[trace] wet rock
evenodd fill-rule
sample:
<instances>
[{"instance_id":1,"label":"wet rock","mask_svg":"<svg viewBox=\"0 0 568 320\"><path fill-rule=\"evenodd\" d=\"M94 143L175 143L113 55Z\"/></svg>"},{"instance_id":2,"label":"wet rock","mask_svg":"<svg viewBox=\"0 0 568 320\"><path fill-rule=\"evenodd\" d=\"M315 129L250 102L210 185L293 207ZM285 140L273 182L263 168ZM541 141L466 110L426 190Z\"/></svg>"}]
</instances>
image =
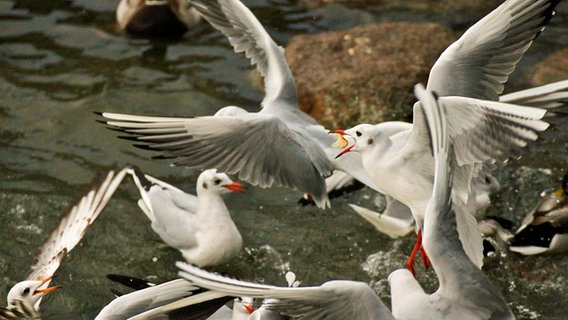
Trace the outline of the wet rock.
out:
<instances>
[{"instance_id":1,"label":"wet rock","mask_svg":"<svg viewBox=\"0 0 568 320\"><path fill-rule=\"evenodd\" d=\"M312 115L327 127L346 127L363 122L374 123L387 120L402 119L410 119L414 99L412 87L418 82L426 83L429 70L440 54L457 37L452 31L438 24L394 23L378 23L358 26L349 30L297 36L291 39L286 49L286 56L296 80L301 108Z\"/></svg>"},{"instance_id":2,"label":"wet rock","mask_svg":"<svg viewBox=\"0 0 568 320\"><path fill-rule=\"evenodd\" d=\"M387 10L391 9L406 10L425 11L441 13L444 12L448 13L451 12L454 14L459 13L463 14L467 13L471 14L481 12L488 12L498 6L499 2L480 0L395 0L299 0L297 4L309 8L314 8L332 4L339 4L349 8L356 8L363 9L378 6Z\"/></svg>"},{"instance_id":3,"label":"wet rock","mask_svg":"<svg viewBox=\"0 0 568 320\"><path fill-rule=\"evenodd\" d=\"M568 49L563 49L552 54L542 61L533 67L532 85L542 85L553 82L557 81L566 80L568 77Z\"/></svg>"}]
</instances>

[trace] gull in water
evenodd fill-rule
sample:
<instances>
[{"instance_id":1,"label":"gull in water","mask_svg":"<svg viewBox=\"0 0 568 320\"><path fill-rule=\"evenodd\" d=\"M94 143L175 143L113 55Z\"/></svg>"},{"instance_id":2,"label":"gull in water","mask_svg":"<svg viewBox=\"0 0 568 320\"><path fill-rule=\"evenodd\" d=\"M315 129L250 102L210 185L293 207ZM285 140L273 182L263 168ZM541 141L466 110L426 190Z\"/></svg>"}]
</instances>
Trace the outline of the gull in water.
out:
<instances>
[{"instance_id":1,"label":"gull in water","mask_svg":"<svg viewBox=\"0 0 568 320\"><path fill-rule=\"evenodd\" d=\"M59 224L49 236L40 248L30 273L24 281L19 282L12 287L7 296L7 307L0 309L0 319L18 319L18 316L33 316L37 313L41 301L44 295L57 289L58 286L49 287L53 275L66 255L77 245L86 232L88 227L93 223L105 207L126 174L127 168L116 173L113 169L108 173L104 181L91 190L84 196L63 217Z\"/></svg>"},{"instance_id":2,"label":"gull in water","mask_svg":"<svg viewBox=\"0 0 568 320\"><path fill-rule=\"evenodd\" d=\"M552 193L545 194L541 201L534 210L525 217L520 228L516 232L514 238L511 242L510 250L516 252L526 255L533 255L548 252L563 252L568 251L568 172L563 177L562 185Z\"/></svg>"},{"instance_id":3,"label":"gull in water","mask_svg":"<svg viewBox=\"0 0 568 320\"><path fill-rule=\"evenodd\" d=\"M175 159L174 165L205 168L215 168L229 174L238 174L239 179L264 188L274 185L290 187L311 195L318 206L324 208L329 205L324 179L331 175L334 168L344 171L379 192L373 181L362 167L360 155L352 154L345 158L335 159L336 151L332 146L333 137L328 135L327 130L299 108L296 88L293 76L284 56L284 50L274 42L250 10L237 0L220 0L215 1L191 1L194 8L214 27L222 32L229 40L236 52L244 52L264 78L265 95L259 112L250 113L241 108L233 106L223 108L214 116L187 118L139 116L105 112L101 114L110 128L124 132L141 147L162 152L157 158Z\"/></svg>"},{"instance_id":4,"label":"gull in water","mask_svg":"<svg viewBox=\"0 0 568 320\"><path fill-rule=\"evenodd\" d=\"M467 254L479 268L483 262L483 249L481 236L474 215L476 211L474 182L476 177L484 173L484 165L506 159L538 137L538 133L543 131L550 125L541 120L546 113L544 109L505 104L497 102L507 80L517 63L553 15L557 0L508 0L471 27L455 42L443 52L430 71L427 89L440 95L439 103L451 124L447 130L455 146L454 191L452 195L456 204L458 229L461 241ZM337 156L355 152L362 155L364 168L384 192L409 207L416 222L418 235L416 245L407 264L412 271L414 258L420 247L421 231L425 210L432 193L434 166L427 123L423 115L421 102L414 104L413 123L391 121L375 125L365 124L358 125L348 130L334 130L340 140L335 143L344 149ZM425 265L428 260L422 250Z\"/></svg>"},{"instance_id":5,"label":"gull in water","mask_svg":"<svg viewBox=\"0 0 568 320\"><path fill-rule=\"evenodd\" d=\"M179 36L195 26L199 23L200 17L198 13L191 5L189 1L183 0L121 0L117 8L116 14L116 18L119 28L134 34L138 34L160 36Z\"/></svg>"},{"instance_id":6,"label":"gull in water","mask_svg":"<svg viewBox=\"0 0 568 320\"><path fill-rule=\"evenodd\" d=\"M432 146L435 159L434 188L424 219L424 245L430 254L432 265L439 278L440 288L431 295L425 293L410 271L406 269L397 270L389 275L393 312L389 310L375 293L366 283L353 281L329 281L320 286L295 288L278 287L235 280L208 272L183 262L177 264L180 269L180 276L201 287L234 296L246 295L251 297L269 299L262 304L266 309L301 319L314 319L338 320L349 319L359 320L402 319L406 320L431 319L515 319L505 300L485 275L468 258L458 238L454 205L451 199L453 169L453 149L450 144L449 123L446 118L446 111L438 105L436 97L418 84L415 91L423 106L420 111L428 122L429 132L432 136Z\"/></svg>"},{"instance_id":7,"label":"gull in water","mask_svg":"<svg viewBox=\"0 0 568 320\"><path fill-rule=\"evenodd\" d=\"M157 233L166 244L179 250L188 262L201 266L217 265L226 262L238 253L242 247L242 238L222 198L222 194L230 192L244 192L245 188L242 184L232 181L226 174L216 172L216 168L204 171L199 175L196 188L197 196L186 193L175 187L143 173L138 168L133 168L130 172L142 198L138 202L139 206L150 220L152 229Z\"/></svg>"}]
</instances>

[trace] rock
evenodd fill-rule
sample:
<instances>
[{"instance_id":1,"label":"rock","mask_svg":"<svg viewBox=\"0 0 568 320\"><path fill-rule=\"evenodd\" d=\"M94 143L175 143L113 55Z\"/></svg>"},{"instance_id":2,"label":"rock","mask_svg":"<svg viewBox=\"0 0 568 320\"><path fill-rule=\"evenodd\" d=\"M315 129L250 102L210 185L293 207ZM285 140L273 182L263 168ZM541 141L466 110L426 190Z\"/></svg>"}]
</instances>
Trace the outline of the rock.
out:
<instances>
[{"instance_id":1,"label":"rock","mask_svg":"<svg viewBox=\"0 0 568 320\"><path fill-rule=\"evenodd\" d=\"M545 59L539 63L535 65L533 69L532 84L534 86L547 84L553 82L564 80L568 79L568 49L563 49L552 54Z\"/></svg>"},{"instance_id":2,"label":"rock","mask_svg":"<svg viewBox=\"0 0 568 320\"><path fill-rule=\"evenodd\" d=\"M348 127L358 123L375 123L388 120L410 119L414 102L413 87L417 82L425 83L431 67L441 53L457 37L452 31L437 24L428 23L424 24L394 22L362 25L349 30L297 36L291 39L286 49L286 56L296 80L301 108L329 128L339 128Z\"/></svg>"},{"instance_id":3,"label":"rock","mask_svg":"<svg viewBox=\"0 0 568 320\"><path fill-rule=\"evenodd\" d=\"M367 9L371 7L375 7L379 6L385 10L410 10L427 12L461 14L471 15L480 13L489 12L498 6L500 2L480 0L391 0L299 0L298 4L307 8L316 8L331 4L339 4L349 8Z\"/></svg>"}]
</instances>

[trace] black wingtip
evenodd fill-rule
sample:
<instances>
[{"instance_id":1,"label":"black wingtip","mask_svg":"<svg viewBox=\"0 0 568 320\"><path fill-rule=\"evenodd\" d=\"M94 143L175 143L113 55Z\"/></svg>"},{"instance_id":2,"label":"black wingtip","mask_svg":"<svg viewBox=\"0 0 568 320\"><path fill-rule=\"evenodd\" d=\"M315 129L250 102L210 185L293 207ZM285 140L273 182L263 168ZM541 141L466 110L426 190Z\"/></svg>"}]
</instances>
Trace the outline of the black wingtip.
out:
<instances>
[{"instance_id":1,"label":"black wingtip","mask_svg":"<svg viewBox=\"0 0 568 320\"><path fill-rule=\"evenodd\" d=\"M103 112L97 111L93 111L93 113L99 116L103 116Z\"/></svg>"},{"instance_id":2,"label":"black wingtip","mask_svg":"<svg viewBox=\"0 0 568 320\"><path fill-rule=\"evenodd\" d=\"M137 278L133 277L114 274L107 274L106 277L110 280L124 285L133 289L138 290L144 289L149 287L153 285L152 284L144 280Z\"/></svg>"},{"instance_id":3,"label":"black wingtip","mask_svg":"<svg viewBox=\"0 0 568 320\"><path fill-rule=\"evenodd\" d=\"M117 298L125 294L123 294L123 293L117 290L111 288L110 290L113 295Z\"/></svg>"},{"instance_id":4,"label":"black wingtip","mask_svg":"<svg viewBox=\"0 0 568 320\"><path fill-rule=\"evenodd\" d=\"M138 167L137 166L133 166L132 168L134 172L134 173L140 182L143 188L147 191L151 188L152 184L146 177L143 171Z\"/></svg>"}]
</instances>

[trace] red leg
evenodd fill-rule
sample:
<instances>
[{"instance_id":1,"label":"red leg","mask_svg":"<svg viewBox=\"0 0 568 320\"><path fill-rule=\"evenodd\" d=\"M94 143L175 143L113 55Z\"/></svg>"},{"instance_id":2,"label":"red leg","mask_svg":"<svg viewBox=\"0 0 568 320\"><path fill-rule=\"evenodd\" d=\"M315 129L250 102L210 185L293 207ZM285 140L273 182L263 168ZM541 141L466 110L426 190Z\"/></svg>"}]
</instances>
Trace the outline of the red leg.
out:
<instances>
[{"instance_id":1,"label":"red leg","mask_svg":"<svg viewBox=\"0 0 568 320\"><path fill-rule=\"evenodd\" d=\"M431 268L431 263L424 248L421 243L420 248L421 258L424 266L426 270L429 270L430 266Z\"/></svg>"},{"instance_id":2,"label":"red leg","mask_svg":"<svg viewBox=\"0 0 568 320\"><path fill-rule=\"evenodd\" d=\"M416 242L414 247L406 263L406 267L414 276L416 275L414 266L414 262L416 255L418 251L421 247L422 239L421 231L419 230L417 234Z\"/></svg>"}]
</instances>

